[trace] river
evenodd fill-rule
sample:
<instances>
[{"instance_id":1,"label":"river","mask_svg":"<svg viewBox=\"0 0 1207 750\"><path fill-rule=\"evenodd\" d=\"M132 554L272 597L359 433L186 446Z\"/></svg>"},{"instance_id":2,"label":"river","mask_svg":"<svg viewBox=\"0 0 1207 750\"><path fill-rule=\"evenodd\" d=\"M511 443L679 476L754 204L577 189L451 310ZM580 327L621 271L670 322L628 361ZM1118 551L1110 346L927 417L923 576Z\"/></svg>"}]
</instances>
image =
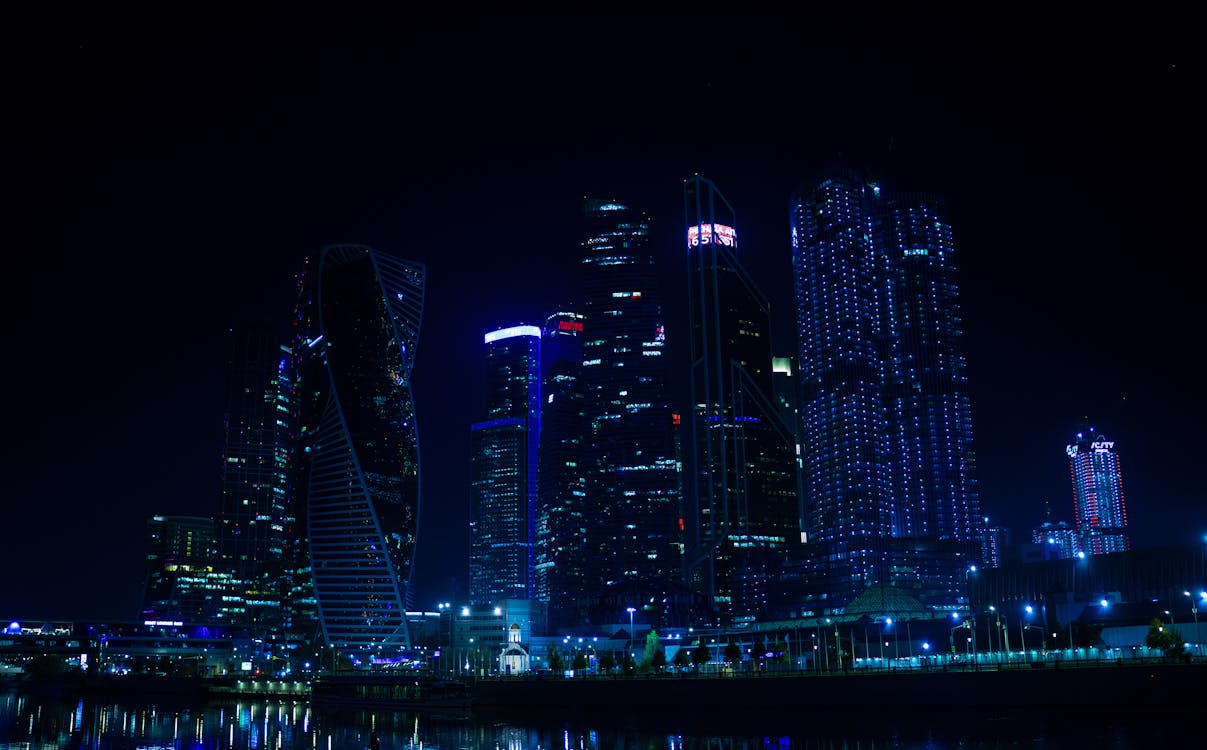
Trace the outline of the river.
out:
<instances>
[{"instance_id":1,"label":"river","mask_svg":"<svg viewBox=\"0 0 1207 750\"><path fill-rule=\"evenodd\" d=\"M220 701L198 704L89 698L41 697L8 691L0 694L0 748L30 750L57 749L263 749L360 750L368 746L371 733L376 731L382 750L590 750L826 750L1027 748L1037 750L1175 748L1193 741L1190 730L1200 717L1186 715L1186 709L1099 710L929 711L740 712L580 711L471 712L460 716L375 710L318 711L305 701L279 700Z\"/></svg>"}]
</instances>

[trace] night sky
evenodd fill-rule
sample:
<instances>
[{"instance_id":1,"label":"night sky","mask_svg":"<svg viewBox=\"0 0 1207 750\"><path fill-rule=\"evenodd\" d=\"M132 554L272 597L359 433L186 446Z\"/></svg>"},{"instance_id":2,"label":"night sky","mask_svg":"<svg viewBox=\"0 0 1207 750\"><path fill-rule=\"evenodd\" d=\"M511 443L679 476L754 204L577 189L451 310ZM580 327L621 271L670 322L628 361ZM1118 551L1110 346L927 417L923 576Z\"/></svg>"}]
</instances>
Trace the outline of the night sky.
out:
<instances>
[{"instance_id":1,"label":"night sky","mask_svg":"<svg viewBox=\"0 0 1207 750\"><path fill-rule=\"evenodd\" d=\"M1207 531L1200 434L1204 421L1201 311L1202 195L1202 47L1184 18L1148 2L1139 17L1047 16L1013 9L920 11L860 4L856 13L667 17L617 6L591 6L591 16L477 15L462 6L445 15L298 15L296 9L188 15L162 6L11 17L0 23L4 268L4 463L0 478L0 618L134 619L142 593L144 521L154 514L213 515L218 511L227 332L233 327L284 320L292 308L294 275L327 242L357 242L428 264L429 286L415 372L423 493L416 582L420 607L463 594L468 543L467 428L481 416L482 333L498 326L535 322L572 294L582 196L613 197L648 211L665 290L668 344L683 365L685 290L682 181L696 172L712 179L735 207L741 258L774 302L777 353L793 354L787 202L793 188L834 162L865 170L886 188L946 195L955 232L983 507L1022 538L1051 501L1055 520L1071 520L1072 496L1064 447L1085 418L1120 449L1134 547L1199 541Z\"/></svg>"}]
</instances>

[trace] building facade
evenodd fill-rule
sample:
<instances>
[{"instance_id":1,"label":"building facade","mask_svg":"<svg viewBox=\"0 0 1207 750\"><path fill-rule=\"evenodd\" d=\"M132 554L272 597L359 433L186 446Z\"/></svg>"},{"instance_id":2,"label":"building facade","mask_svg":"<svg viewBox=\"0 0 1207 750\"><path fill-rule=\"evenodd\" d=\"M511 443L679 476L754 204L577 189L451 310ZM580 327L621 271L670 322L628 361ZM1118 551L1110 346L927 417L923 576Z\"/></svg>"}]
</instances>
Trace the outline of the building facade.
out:
<instances>
[{"instance_id":1,"label":"building facade","mask_svg":"<svg viewBox=\"0 0 1207 750\"><path fill-rule=\"evenodd\" d=\"M535 595L536 513L539 446L541 427L541 387L540 372L542 331L539 327L520 325L486 333L486 420L471 426L471 522L470 598L473 605L485 605L504 599L532 599Z\"/></svg>"},{"instance_id":2,"label":"building facade","mask_svg":"<svg viewBox=\"0 0 1207 750\"><path fill-rule=\"evenodd\" d=\"M675 443L675 424L669 398L670 362L653 254L649 242L649 217L615 200L586 199L579 282L583 318L581 383L587 427L582 466L587 479L585 560L588 593L598 599L617 587L630 587L633 598L659 600L682 580L682 522L679 465Z\"/></svg>"},{"instance_id":3,"label":"building facade","mask_svg":"<svg viewBox=\"0 0 1207 750\"><path fill-rule=\"evenodd\" d=\"M154 516L147 522L146 551L146 575L140 619L146 621L177 622L191 624L210 624L225 622L223 595L234 588L231 574L223 570L219 563L215 522L212 518L184 516Z\"/></svg>"},{"instance_id":4,"label":"building facade","mask_svg":"<svg viewBox=\"0 0 1207 750\"><path fill-rule=\"evenodd\" d=\"M561 309L548 316L543 327L542 354L542 423L538 477L538 495L536 525L536 599L546 604L551 627L569 626L581 620L581 593L586 580L582 548L587 528L586 501L587 478L583 471L586 422L581 381L583 315L572 309Z\"/></svg>"},{"instance_id":5,"label":"building facade","mask_svg":"<svg viewBox=\"0 0 1207 750\"><path fill-rule=\"evenodd\" d=\"M954 254L953 232L942 201L930 195L888 192L852 170L833 169L796 191L790 205L799 353L801 431L810 542L817 545L812 559L827 561L813 573L815 598L840 606L874 583L887 583L909 592L929 607L965 607L967 570L986 554L984 517L980 506Z\"/></svg>"},{"instance_id":6,"label":"building facade","mask_svg":"<svg viewBox=\"0 0 1207 750\"><path fill-rule=\"evenodd\" d=\"M772 591L784 563L801 543L802 509L799 489L794 431L782 421L783 407L775 399L769 301L740 263L733 210L711 180L696 176L685 182L686 234L689 274L689 317L691 328L691 402L693 406L693 467L696 537L690 560L689 579L711 604L717 624L728 625L773 615Z\"/></svg>"},{"instance_id":7,"label":"building facade","mask_svg":"<svg viewBox=\"0 0 1207 750\"><path fill-rule=\"evenodd\" d=\"M251 329L232 334L228 367L228 391L221 470L222 493L218 527L218 551L222 567L233 575L233 589L225 595L224 609L231 624L247 627L260 635L279 635L284 625L283 605L289 593L285 580L284 552L286 544L285 519L294 426L292 353L271 333L262 329Z\"/></svg>"},{"instance_id":8,"label":"building facade","mask_svg":"<svg viewBox=\"0 0 1207 750\"><path fill-rule=\"evenodd\" d=\"M800 435L807 514L806 533L820 567L812 572L811 596L819 605L849 602L873 583L888 582L886 563L893 522L884 450L883 363L880 348L882 310L878 297L881 265L872 240L871 211L874 191L858 174L836 170L794 192L789 205L798 342L798 386L800 390Z\"/></svg>"},{"instance_id":9,"label":"building facade","mask_svg":"<svg viewBox=\"0 0 1207 750\"><path fill-rule=\"evenodd\" d=\"M1075 441L1066 446L1073 491L1075 527L1080 550L1092 556L1130 550L1130 542L1127 532L1127 521L1120 462L1115 443L1091 430L1077 434Z\"/></svg>"},{"instance_id":10,"label":"building facade","mask_svg":"<svg viewBox=\"0 0 1207 750\"><path fill-rule=\"evenodd\" d=\"M305 529L318 617L325 642L347 653L374 648L406 648L410 643L406 617L419 511L419 453L411 379L424 300L425 267L360 245L331 245L323 248L302 322L303 338L300 450L303 456L300 486L305 496Z\"/></svg>"}]
</instances>

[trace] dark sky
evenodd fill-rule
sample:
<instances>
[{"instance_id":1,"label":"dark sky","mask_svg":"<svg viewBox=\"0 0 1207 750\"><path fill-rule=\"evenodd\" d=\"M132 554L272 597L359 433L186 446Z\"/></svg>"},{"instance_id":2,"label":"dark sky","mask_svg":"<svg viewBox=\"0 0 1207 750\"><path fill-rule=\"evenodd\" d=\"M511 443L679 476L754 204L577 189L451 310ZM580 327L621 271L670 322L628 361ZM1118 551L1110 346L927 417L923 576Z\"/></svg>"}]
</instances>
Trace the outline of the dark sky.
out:
<instances>
[{"instance_id":1,"label":"dark sky","mask_svg":"<svg viewBox=\"0 0 1207 750\"><path fill-rule=\"evenodd\" d=\"M570 295L582 195L614 197L649 211L666 285L669 344L677 348L684 288L682 180L697 172L713 179L736 209L742 257L773 299L779 334L791 331L787 200L792 188L835 160L869 171L888 189L922 190L947 196L956 235L982 495L987 514L1024 534L1051 500L1056 518L1071 520L1071 492L1063 447L1084 417L1118 444L1134 546L1193 542L1207 531L1198 435L1203 422L1201 264L1202 46L1173 8L1147 2L1132 16L1050 16L997 5L998 10L859 5L857 12L663 17L618 6L592 6L590 15L479 15L460 6L446 14L353 16L337 11L185 15L164 5L6 17L0 24L3 216L6 424L0 480L0 617L130 619L140 604L144 521L153 514L211 515L217 512L226 336L231 327L284 320L301 260L331 242L360 242L428 264L429 288L415 374L422 461L423 505L416 578L420 606L452 598L465 577L468 425L479 418L481 335L492 327L536 320Z\"/></svg>"}]
</instances>

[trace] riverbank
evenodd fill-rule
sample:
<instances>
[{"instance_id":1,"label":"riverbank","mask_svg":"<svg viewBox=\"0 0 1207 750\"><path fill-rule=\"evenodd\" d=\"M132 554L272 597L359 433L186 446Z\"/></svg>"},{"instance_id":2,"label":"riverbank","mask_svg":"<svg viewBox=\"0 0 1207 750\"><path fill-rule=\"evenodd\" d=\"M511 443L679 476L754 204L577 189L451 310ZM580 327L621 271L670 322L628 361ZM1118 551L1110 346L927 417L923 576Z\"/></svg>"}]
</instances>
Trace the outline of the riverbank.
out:
<instances>
[{"instance_id":1,"label":"riverbank","mask_svg":"<svg viewBox=\"0 0 1207 750\"><path fill-rule=\"evenodd\" d=\"M676 710L733 710L888 709L1068 707L1080 706L1159 707L1207 707L1207 664L1098 665L1065 668L959 671L886 672L818 674L808 673L715 676L657 675L628 678L485 678L473 682L473 707L518 710L539 705L543 709L619 709L634 707Z\"/></svg>"}]
</instances>

